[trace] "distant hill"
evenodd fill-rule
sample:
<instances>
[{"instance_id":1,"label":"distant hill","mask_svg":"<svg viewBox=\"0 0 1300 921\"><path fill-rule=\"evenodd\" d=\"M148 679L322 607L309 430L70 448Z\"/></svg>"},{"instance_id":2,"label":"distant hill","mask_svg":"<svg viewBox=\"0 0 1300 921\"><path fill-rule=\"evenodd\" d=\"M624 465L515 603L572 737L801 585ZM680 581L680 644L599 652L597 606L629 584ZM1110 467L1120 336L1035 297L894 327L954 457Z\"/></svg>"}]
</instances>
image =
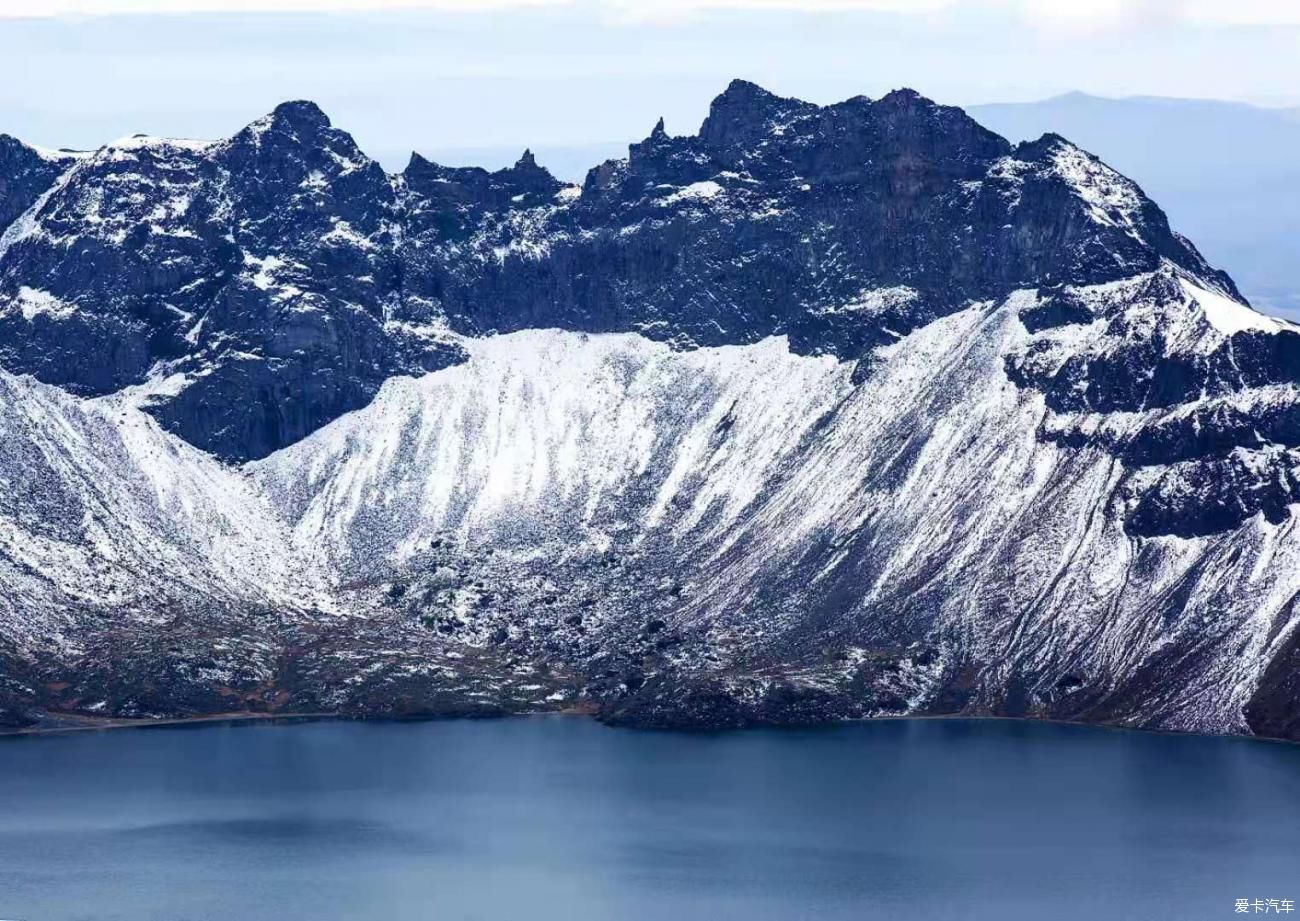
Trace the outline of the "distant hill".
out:
<instances>
[{"instance_id":1,"label":"distant hill","mask_svg":"<svg viewBox=\"0 0 1300 921\"><path fill-rule=\"evenodd\" d=\"M1138 182L1166 210L1174 227L1195 241L1209 259L1231 273L1247 297L1259 308L1300 315L1300 150L1300 108L1270 109L1232 102L1145 97L1114 99L1072 93L1038 102L968 106L967 111L985 125L1014 141L1035 138L1048 131L1062 134Z\"/></svg>"}]
</instances>

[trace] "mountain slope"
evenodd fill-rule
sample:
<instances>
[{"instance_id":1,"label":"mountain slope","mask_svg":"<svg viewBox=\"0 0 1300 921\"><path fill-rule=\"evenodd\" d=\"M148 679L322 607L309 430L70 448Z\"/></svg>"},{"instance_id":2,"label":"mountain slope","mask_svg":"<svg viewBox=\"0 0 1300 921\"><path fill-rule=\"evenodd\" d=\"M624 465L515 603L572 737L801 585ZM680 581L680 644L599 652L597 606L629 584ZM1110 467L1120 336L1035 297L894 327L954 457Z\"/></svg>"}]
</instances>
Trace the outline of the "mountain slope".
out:
<instances>
[{"instance_id":1,"label":"mountain slope","mask_svg":"<svg viewBox=\"0 0 1300 921\"><path fill-rule=\"evenodd\" d=\"M296 529L297 542L355 585L385 586L382 604L436 621L455 635L614 673L613 711L626 720L701 724L970 709L1240 732L1264 667L1296 632L1295 521L1256 515L1230 532L1188 537L1141 536L1139 496L1153 476L1182 483L1179 468L1128 465L1102 442L1081 449L1041 433L1105 424L1112 439L1136 434L1168 417L1161 410L1119 417L1053 413L1040 393L1013 385L1001 369L1039 341L1021 322L1042 303L1031 291L998 302L973 305L882 350L870 379L856 387L848 364L791 354L781 340L677 354L634 337L521 332L472 345L469 364L410 382L390 382L374 404L252 468ZM492 555L464 566L440 548ZM1184 326L1205 327L1205 318L1186 310ZM1268 450L1241 462L1266 463Z\"/></svg>"},{"instance_id":2,"label":"mountain slope","mask_svg":"<svg viewBox=\"0 0 1300 921\"><path fill-rule=\"evenodd\" d=\"M113 702L112 711L128 716L159 705L212 707L219 698L212 686L236 675L268 672L266 626L325 597L323 584L293 557L286 530L256 491L236 472L166 433L125 394L88 402L50 386L0 373L0 596L3 600L2 647L9 667L24 675L46 663L60 679L75 676L72 704L97 713ZM160 650L206 634L231 638L222 651L167 670ZM3 678L23 701L36 692L9 673ZM44 692L58 699L60 680Z\"/></svg>"},{"instance_id":3,"label":"mountain slope","mask_svg":"<svg viewBox=\"0 0 1300 921\"><path fill-rule=\"evenodd\" d=\"M818 108L738 81L716 100L698 135L670 138L661 128L574 187L559 184L529 156L497 173L413 160L401 176L385 176L310 104L290 103L225 143L123 142L70 162L9 226L0 255L0 363L67 388L5 375L3 474L14 484L3 510L0 707L13 722L59 712L162 715L252 709L368 715L509 712L577 706L632 724L710 726L914 713L993 713L1298 737L1300 328L1253 311L1132 182L1056 135L1014 147L961 114L905 91Z\"/></svg>"}]
</instances>

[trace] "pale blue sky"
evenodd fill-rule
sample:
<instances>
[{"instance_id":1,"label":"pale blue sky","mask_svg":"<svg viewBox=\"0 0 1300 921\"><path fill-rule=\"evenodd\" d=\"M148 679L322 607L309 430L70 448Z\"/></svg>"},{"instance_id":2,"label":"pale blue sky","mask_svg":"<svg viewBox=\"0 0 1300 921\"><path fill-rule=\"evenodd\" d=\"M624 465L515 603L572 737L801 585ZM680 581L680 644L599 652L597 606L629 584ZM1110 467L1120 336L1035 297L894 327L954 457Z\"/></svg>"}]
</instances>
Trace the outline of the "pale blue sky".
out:
<instances>
[{"instance_id":1,"label":"pale blue sky","mask_svg":"<svg viewBox=\"0 0 1300 921\"><path fill-rule=\"evenodd\" d=\"M1216 7L1207 0L1067 0L1039 7L1029 0L822 0L812 10L787 8L793 0L673 0L672 15L644 16L630 0L602 4L580 0L495 0L490 11L411 10L363 13L221 13L5 18L54 4L136 3L154 9L165 0L0 0L0 55L11 78L0 84L0 130L48 146L91 146L133 132L206 137L227 135L285 98L313 98L369 152L393 165L412 149L580 144L643 137L661 113L674 134L696 130L710 100L734 75L753 79L777 92L823 102L910 85L944 102L962 103L1039 98L1075 89L1106 95L1157 94L1300 105L1300 16L1286 13L1300 4L1247 0ZM461 7L468 0L384 0ZM327 5L336 0L281 0L280 5ZM201 0L209 5L256 4L264 0ZM860 8L882 6L927 11L895 13ZM1254 14L1221 19L1221 8Z\"/></svg>"}]
</instances>

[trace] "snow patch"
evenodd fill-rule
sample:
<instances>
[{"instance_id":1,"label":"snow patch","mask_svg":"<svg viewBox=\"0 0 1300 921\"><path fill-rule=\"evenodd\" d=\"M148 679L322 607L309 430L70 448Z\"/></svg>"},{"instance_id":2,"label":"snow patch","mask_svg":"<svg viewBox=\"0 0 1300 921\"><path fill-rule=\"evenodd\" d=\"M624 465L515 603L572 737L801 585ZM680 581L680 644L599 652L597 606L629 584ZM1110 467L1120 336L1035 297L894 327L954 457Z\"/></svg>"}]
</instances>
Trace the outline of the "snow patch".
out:
<instances>
[{"instance_id":1,"label":"snow patch","mask_svg":"<svg viewBox=\"0 0 1300 921\"><path fill-rule=\"evenodd\" d=\"M372 240L354 229L349 222L339 219L335 219L332 229L321 237L321 241L328 244L336 244L349 245L364 249L375 248Z\"/></svg>"},{"instance_id":2,"label":"snow patch","mask_svg":"<svg viewBox=\"0 0 1300 921\"><path fill-rule=\"evenodd\" d=\"M1203 287L1184 277L1179 279L1180 283L1190 302L1199 306L1207 322L1221 333L1227 336L1246 331L1257 331L1271 333L1286 331L1300 332L1300 328L1289 322L1264 315L1222 293Z\"/></svg>"},{"instance_id":3,"label":"snow patch","mask_svg":"<svg viewBox=\"0 0 1300 921\"><path fill-rule=\"evenodd\" d=\"M214 140L175 138L168 138L145 135L136 135L118 139L108 144L102 149L111 157L114 152L133 152L146 150L155 151L173 151L195 153L205 153L222 143Z\"/></svg>"},{"instance_id":4,"label":"snow patch","mask_svg":"<svg viewBox=\"0 0 1300 921\"><path fill-rule=\"evenodd\" d=\"M684 201L700 201L712 199L723 192L723 187L717 182L710 180L706 180L689 184L678 189L659 201L660 206L669 206Z\"/></svg>"},{"instance_id":5,"label":"snow patch","mask_svg":"<svg viewBox=\"0 0 1300 921\"><path fill-rule=\"evenodd\" d=\"M12 303L11 309L17 309L26 320L31 321L42 314L57 319L63 319L76 312L76 306L63 301L47 291L22 285Z\"/></svg>"},{"instance_id":6,"label":"snow patch","mask_svg":"<svg viewBox=\"0 0 1300 921\"><path fill-rule=\"evenodd\" d=\"M865 289L849 303L820 309L818 313L822 315L839 315L852 314L866 316L874 316L909 305L917 299L919 292L907 286L893 286L879 289Z\"/></svg>"}]
</instances>

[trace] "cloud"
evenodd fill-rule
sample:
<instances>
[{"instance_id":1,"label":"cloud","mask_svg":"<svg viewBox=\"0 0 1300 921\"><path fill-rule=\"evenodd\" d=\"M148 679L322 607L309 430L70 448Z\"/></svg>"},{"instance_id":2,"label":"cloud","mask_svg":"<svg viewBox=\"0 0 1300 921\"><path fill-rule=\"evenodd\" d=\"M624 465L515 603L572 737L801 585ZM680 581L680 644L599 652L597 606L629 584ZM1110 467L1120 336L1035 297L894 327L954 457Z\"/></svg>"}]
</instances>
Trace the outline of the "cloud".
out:
<instances>
[{"instance_id":1,"label":"cloud","mask_svg":"<svg viewBox=\"0 0 1300 921\"><path fill-rule=\"evenodd\" d=\"M426 10L457 12L487 12L536 6L558 6L571 5L570 0L0 0L0 17L21 18L48 18L72 16L107 16L153 14L214 13L316 12L331 13L378 11Z\"/></svg>"},{"instance_id":2,"label":"cloud","mask_svg":"<svg viewBox=\"0 0 1300 921\"><path fill-rule=\"evenodd\" d=\"M810 12L857 11L900 13L929 13L971 4L969 0L0 0L0 17L42 17L218 12L250 13L257 12L328 12L425 10L454 12L499 11L503 9L537 7L572 7L595 8L623 17L651 18L729 9L801 10ZM988 5L988 0L975 0L975 5Z\"/></svg>"},{"instance_id":3,"label":"cloud","mask_svg":"<svg viewBox=\"0 0 1300 921\"><path fill-rule=\"evenodd\" d=\"M1300 25L1300 3L1291 0L1206 0L1186 0L1183 11L1186 17L1194 21L1212 25L1240 25L1255 26L1286 25L1293 26Z\"/></svg>"},{"instance_id":4,"label":"cloud","mask_svg":"<svg viewBox=\"0 0 1300 921\"><path fill-rule=\"evenodd\" d=\"M106 16L144 14L300 12L334 13L384 11L499 12L503 10L550 7L595 10L617 20L677 20L715 11L741 10L822 13L857 11L922 16L956 13L1015 17L1046 31L1089 32L1171 23L1216 27L1231 26L1300 26L1300 4L1293 0L0 0L0 17Z\"/></svg>"}]
</instances>

